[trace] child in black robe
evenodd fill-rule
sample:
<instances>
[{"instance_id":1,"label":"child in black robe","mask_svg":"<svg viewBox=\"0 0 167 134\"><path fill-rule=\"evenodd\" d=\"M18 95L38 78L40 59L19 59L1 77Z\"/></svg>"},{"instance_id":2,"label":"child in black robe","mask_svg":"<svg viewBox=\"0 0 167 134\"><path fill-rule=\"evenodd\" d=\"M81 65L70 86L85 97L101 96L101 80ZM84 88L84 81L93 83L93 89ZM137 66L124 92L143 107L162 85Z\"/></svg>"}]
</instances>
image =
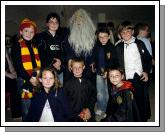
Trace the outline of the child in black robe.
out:
<instances>
[{"instance_id":1,"label":"child in black robe","mask_svg":"<svg viewBox=\"0 0 167 134\"><path fill-rule=\"evenodd\" d=\"M72 109L72 116L71 121L79 122L86 121L95 121L94 118L94 107L97 99L96 98L96 90L95 88L90 81L82 77L82 74L85 67L83 60L79 58L75 58L77 59L73 59L71 63L71 70L74 76L66 82L64 86L65 92L70 102Z\"/></svg>"},{"instance_id":2,"label":"child in black robe","mask_svg":"<svg viewBox=\"0 0 167 134\"><path fill-rule=\"evenodd\" d=\"M140 119L138 109L133 94L135 91L133 87L131 82L127 81L123 81L123 76L124 78L123 72L121 69L117 68L118 69L109 69L108 75L111 83L112 84L110 90L109 89L110 95L110 97L107 108L107 117L102 121L111 122L133 122L140 121Z\"/></svg>"}]
</instances>

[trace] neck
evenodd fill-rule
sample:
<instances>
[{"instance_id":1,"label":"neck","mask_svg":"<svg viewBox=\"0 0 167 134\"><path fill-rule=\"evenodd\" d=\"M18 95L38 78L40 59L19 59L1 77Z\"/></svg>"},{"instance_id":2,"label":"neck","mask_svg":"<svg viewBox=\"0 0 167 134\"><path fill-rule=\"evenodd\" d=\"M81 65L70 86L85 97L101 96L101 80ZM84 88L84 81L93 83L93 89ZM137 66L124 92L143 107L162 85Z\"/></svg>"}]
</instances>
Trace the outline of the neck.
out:
<instances>
[{"instance_id":1,"label":"neck","mask_svg":"<svg viewBox=\"0 0 167 134\"><path fill-rule=\"evenodd\" d=\"M122 81L115 86L118 88L119 88L123 85L123 81Z\"/></svg>"},{"instance_id":2,"label":"neck","mask_svg":"<svg viewBox=\"0 0 167 134\"><path fill-rule=\"evenodd\" d=\"M49 94L50 88L44 88L44 89L47 94L48 92Z\"/></svg>"},{"instance_id":3,"label":"neck","mask_svg":"<svg viewBox=\"0 0 167 134\"><path fill-rule=\"evenodd\" d=\"M54 31L48 30L54 38L54 35L55 37L56 31Z\"/></svg>"}]
</instances>

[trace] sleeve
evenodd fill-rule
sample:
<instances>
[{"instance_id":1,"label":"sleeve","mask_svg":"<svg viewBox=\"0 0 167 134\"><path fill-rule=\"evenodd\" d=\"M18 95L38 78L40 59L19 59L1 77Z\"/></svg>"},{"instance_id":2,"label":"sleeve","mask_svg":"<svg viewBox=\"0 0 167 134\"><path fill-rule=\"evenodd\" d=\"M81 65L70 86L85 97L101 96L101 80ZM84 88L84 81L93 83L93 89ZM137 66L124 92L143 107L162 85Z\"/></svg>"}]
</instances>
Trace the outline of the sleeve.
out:
<instances>
[{"instance_id":1,"label":"sleeve","mask_svg":"<svg viewBox=\"0 0 167 134\"><path fill-rule=\"evenodd\" d=\"M94 111L94 107L97 100L97 90L96 89L90 81L88 81L89 95L88 99L89 97L88 104L87 103L88 107L93 115Z\"/></svg>"},{"instance_id":2,"label":"sleeve","mask_svg":"<svg viewBox=\"0 0 167 134\"><path fill-rule=\"evenodd\" d=\"M35 38L38 50L39 54L39 56L41 63L41 67L43 67L41 68L46 67L46 62L47 64L46 59L47 61L46 54L46 49L45 51L46 47L46 44L44 39L42 39L42 33L37 35L36 34Z\"/></svg>"},{"instance_id":3,"label":"sleeve","mask_svg":"<svg viewBox=\"0 0 167 134\"><path fill-rule=\"evenodd\" d=\"M149 73L151 69L152 65L152 57L148 51L143 41L139 40L137 40L137 45L139 50L140 56L141 54L141 59L143 68L143 72Z\"/></svg>"},{"instance_id":4,"label":"sleeve","mask_svg":"<svg viewBox=\"0 0 167 134\"><path fill-rule=\"evenodd\" d=\"M60 100L62 103L63 112L64 116L67 121L70 120L72 113L72 108L70 106L69 101L65 94L64 89L59 89L60 91Z\"/></svg>"},{"instance_id":5,"label":"sleeve","mask_svg":"<svg viewBox=\"0 0 167 134\"><path fill-rule=\"evenodd\" d=\"M112 46L110 50L111 52L111 56L110 54L111 58L111 59L108 63L108 67L106 68L113 68L118 67L118 60L117 56L118 58L115 46Z\"/></svg>"},{"instance_id":6,"label":"sleeve","mask_svg":"<svg viewBox=\"0 0 167 134\"><path fill-rule=\"evenodd\" d=\"M29 81L30 77L29 75L24 68L22 64L21 55L21 49L18 43L16 41L11 51L11 55L13 62L14 67L17 73L18 77L20 77L27 81Z\"/></svg>"}]
</instances>

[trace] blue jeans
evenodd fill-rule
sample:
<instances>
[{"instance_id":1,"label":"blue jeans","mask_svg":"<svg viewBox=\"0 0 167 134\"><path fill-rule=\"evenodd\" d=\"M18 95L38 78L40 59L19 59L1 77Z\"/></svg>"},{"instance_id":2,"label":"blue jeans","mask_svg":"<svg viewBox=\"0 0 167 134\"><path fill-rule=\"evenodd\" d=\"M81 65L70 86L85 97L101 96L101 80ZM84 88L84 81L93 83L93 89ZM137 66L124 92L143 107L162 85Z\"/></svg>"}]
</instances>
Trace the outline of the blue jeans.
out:
<instances>
[{"instance_id":1,"label":"blue jeans","mask_svg":"<svg viewBox=\"0 0 167 134\"><path fill-rule=\"evenodd\" d=\"M106 110L108 102L109 97L108 92L107 79L104 79L102 76L98 75L96 77L97 94L97 110L102 110L100 111L106 112Z\"/></svg>"},{"instance_id":2,"label":"blue jeans","mask_svg":"<svg viewBox=\"0 0 167 134\"><path fill-rule=\"evenodd\" d=\"M63 72L59 74L58 77L62 85L63 85Z\"/></svg>"},{"instance_id":3,"label":"blue jeans","mask_svg":"<svg viewBox=\"0 0 167 134\"><path fill-rule=\"evenodd\" d=\"M28 110L30 106L31 100L29 99L21 99L22 107L22 121L25 121L25 119L28 113ZM20 96L21 96L23 88L24 80L21 78L17 78L17 85L19 90Z\"/></svg>"},{"instance_id":4,"label":"blue jeans","mask_svg":"<svg viewBox=\"0 0 167 134\"><path fill-rule=\"evenodd\" d=\"M25 120L28 113L31 102L31 99L22 99L22 121L27 121Z\"/></svg>"}]
</instances>

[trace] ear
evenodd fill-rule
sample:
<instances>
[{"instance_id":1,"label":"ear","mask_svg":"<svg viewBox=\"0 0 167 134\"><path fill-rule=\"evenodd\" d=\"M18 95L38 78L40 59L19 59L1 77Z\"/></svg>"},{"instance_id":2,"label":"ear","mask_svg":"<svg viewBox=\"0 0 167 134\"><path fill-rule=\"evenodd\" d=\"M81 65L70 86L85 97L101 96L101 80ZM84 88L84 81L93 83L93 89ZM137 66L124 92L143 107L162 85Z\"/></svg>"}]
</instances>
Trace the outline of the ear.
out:
<instances>
[{"instance_id":1,"label":"ear","mask_svg":"<svg viewBox=\"0 0 167 134\"><path fill-rule=\"evenodd\" d=\"M50 22L46 23L46 26L49 27L49 23Z\"/></svg>"},{"instance_id":2,"label":"ear","mask_svg":"<svg viewBox=\"0 0 167 134\"><path fill-rule=\"evenodd\" d=\"M134 30L132 30L132 36L134 34Z\"/></svg>"},{"instance_id":3,"label":"ear","mask_svg":"<svg viewBox=\"0 0 167 134\"><path fill-rule=\"evenodd\" d=\"M84 64L83 69L85 69L85 65Z\"/></svg>"},{"instance_id":4,"label":"ear","mask_svg":"<svg viewBox=\"0 0 167 134\"><path fill-rule=\"evenodd\" d=\"M42 84L42 79L40 78L39 79L39 80Z\"/></svg>"},{"instance_id":5,"label":"ear","mask_svg":"<svg viewBox=\"0 0 167 134\"><path fill-rule=\"evenodd\" d=\"M123 74L122 76L122 80L125 78Z\"/></svg>"},{"instance_id":6,"label":"ear","mask_svg":"<svg viewBox=\"0 0 167 134\"><path fill-rule=\"evenodd\" d=\"M23 34L24 33L20 30L19 32L21 36Z\"/></svg>"}]
</instances>

